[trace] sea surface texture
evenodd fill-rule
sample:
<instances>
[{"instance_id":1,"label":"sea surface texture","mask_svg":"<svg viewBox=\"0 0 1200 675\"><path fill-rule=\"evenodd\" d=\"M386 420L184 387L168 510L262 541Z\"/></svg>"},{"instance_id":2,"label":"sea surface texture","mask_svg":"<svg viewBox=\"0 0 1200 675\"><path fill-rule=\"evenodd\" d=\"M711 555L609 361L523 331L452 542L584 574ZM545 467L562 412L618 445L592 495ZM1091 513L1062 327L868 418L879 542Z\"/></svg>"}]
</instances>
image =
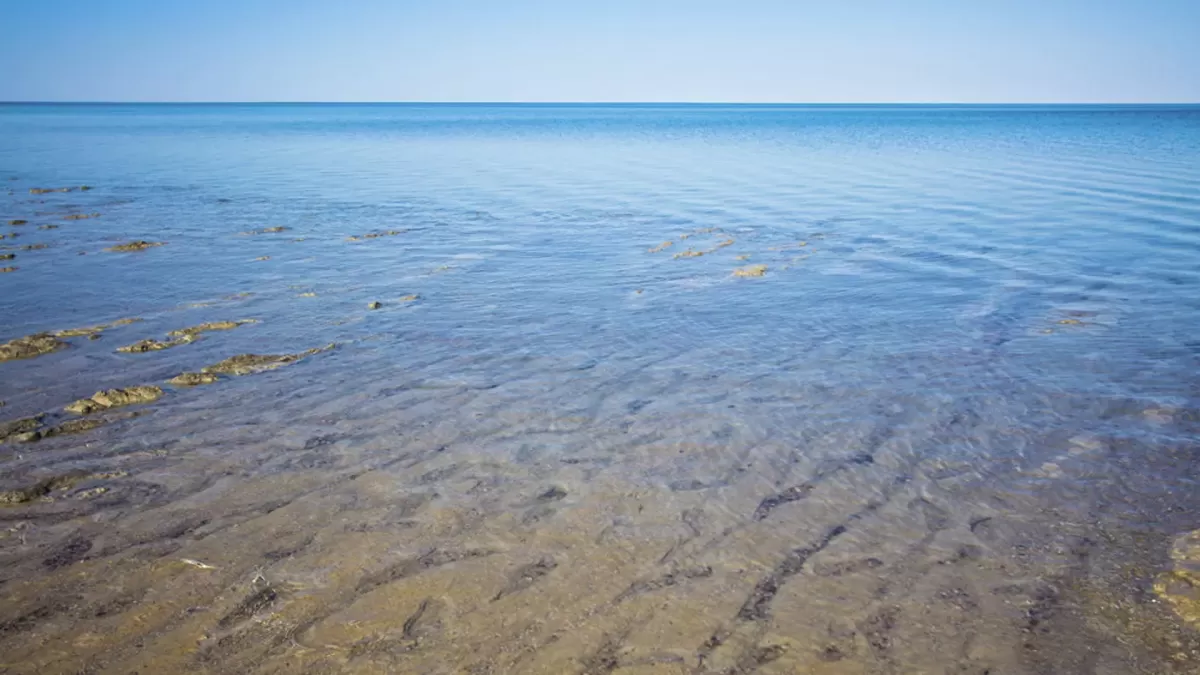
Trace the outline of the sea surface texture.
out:
<instances>
[{"instance_id":1,"label":"sea surface texture","mask_svg":"<svg viewBox=\"0 0 1200 675\"><path fill-rule=\"evenodd\" d=\"M1200 391L1200 107L1006 107L465 105L0 105L0 673L408 673L430 675L1163 674L1200 672Z\"/></svg>"}]
</instances>

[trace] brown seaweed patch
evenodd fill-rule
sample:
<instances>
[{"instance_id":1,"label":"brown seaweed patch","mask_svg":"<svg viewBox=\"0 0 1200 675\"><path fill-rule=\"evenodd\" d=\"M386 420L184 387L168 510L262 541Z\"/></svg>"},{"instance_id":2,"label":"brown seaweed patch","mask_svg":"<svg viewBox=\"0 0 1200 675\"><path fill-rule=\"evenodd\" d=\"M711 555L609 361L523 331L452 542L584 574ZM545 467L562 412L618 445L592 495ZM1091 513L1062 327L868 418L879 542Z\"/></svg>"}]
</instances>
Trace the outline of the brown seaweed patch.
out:
<instances>
[{"instance_id":1,"label":"brown seaweed patch","mask_svg":"<svg viewBox=\"0 0 1200 675\"><path fill-rule=\"evenodd\" d=\"M395 236L406 232L406 230L388 230L368 233L361 235L355 235L347 237L347 241L359 241L373 239L388 236Z\"/></svg>"},{"instance_id":2,"label":"brown seaweed patch","mask_svg":"<svg viewBox=\"0 0 1200 675\"><path fill-rule=\"evenodd\" d=\"M152 242L141 240L136 240L131 242L110 247L104 250L111 252L131 252L142 251L151 248L165 245L165 242Z\"/></svg>"},{"instance_id":3,"label":"brown seaweed patch","mask_svg":"<svg viewBox=\"0 0 1200 675\"><path fill-rule=\"evenodd\" d=\"M152 402L162 396L163 390L159 387L152 385L140 385L123 389L111 389L98 392L89 398L79 400L65 407L65 411L78 414L89 414L97 411L111 408Z\"/></svg>"},{"instance_id":4,"label":"brown seaweed patch","mask_svg":"<svg viewBox=\"0 0 1200 675\"><path fill-rule=\"evenodd\" d=\"M760 277L764 276L769 267L764 264L757 264L735 269L733 273L734 277L747 278Z\"/></svg>"},{"instance_id":5,"label":"brown seaweed patch","mask_svg":"<svg viewBox=\"0 0 1200 675\"><path fill-rule=\"evenodd\" d=\"M295 362L312 355L333 349L337 344L331 343L323 347L315 348L294 354L272 355L244 354L231 357L211 366L202 369L201 373L212 373L237 376L272 370Z\"/></svg>"},{"instance_id":6,"label":"brown seaweed patch","mask_svg":"<svg viewBox=\"0 0 1200 675\"><path fill-rule=\"evenodd\" d=\"M273 226L254 230L246 231L239 234L244 235L253 235L284 232L290 230L290 228L286 226Z\"/></svg>"},{"instance_id":7,"label":"brown seaweed patch","mask_svg":"<svg viewBox=\"0 0 1200 675\"><path fill-rule=\"evenodd\" d=\"M64 216L63 220L74 221L101 217L101 214L97 212L98 213L76 214L72 214Z\"/></svg>"},{"instance_id":8,"label":"brown seaweed patch","mask_svg":"<svg viewBox=\"0 0 1200 675\"><path fill-rule=\"evenodd\" d=\"M657 253L662 251L672 246L674 242L669 240L663 242L660 244L649 249L648 250L649 253Z\"/></svg>"},{"instance_id":9,"label":"brown seaweed patch","mask_svg":"<svg viewBox=\"0 0 1200 675\"><path fill-rule=\"evenodd\" d=\"M219 378L216 374L210 373L185 372L168 380L167 383L176 386L196 386L218 382Z\"/></svg>"},{"instance_id":10,"label":"brown seaweed patch","mask_svg":"<svg viewBox=\"0 0 1200 675\"><path fill-rule=\"evenodd\" d=\"M48 333L40 333L15 339L0 346L0 362L12 360L32 358L53 352L68 346L66 342L58 339L55 335Z\"/></svg>"}]
</instances>

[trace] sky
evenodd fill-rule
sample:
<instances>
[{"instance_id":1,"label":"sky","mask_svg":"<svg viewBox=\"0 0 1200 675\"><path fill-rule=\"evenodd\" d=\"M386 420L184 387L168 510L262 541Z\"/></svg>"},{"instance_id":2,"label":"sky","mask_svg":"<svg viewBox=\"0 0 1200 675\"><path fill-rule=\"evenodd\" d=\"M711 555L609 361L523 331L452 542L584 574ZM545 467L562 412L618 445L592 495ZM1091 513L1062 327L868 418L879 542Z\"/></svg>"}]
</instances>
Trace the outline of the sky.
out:
<instances>
[{"instance_id":1,"label":"sky","mask_svg":"<svg viewBox=\"0 0 1200 675\"><path fill-rule=\"evenodd\" d=\"M0 0L0 101L326 101L947 102L1200 102L1200 0L636 0Z\"/></svg>"}]
</instances>

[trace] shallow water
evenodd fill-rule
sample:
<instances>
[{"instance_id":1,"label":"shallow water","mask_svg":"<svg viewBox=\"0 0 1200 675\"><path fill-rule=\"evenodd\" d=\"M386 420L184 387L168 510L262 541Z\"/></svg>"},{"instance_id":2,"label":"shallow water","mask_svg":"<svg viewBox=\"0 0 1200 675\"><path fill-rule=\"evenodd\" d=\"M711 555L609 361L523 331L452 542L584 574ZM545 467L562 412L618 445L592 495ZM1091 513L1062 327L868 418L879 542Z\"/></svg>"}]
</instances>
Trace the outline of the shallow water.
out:
<instances>
[{"instance_id":1,"label":"shallow water","mask_svg":"<svg viewBox=\"0 0 1200 675\"><path fill-rule=\"evenodd\" d=\"M0 106L1 229L15 256L0 279L0 340L139 317L45 356L0 363L0 421L47 413L45 427L75 418L61 408L102 389L159 383L166 392L155 402L99 414L110 423L82 433L0 445L0 490L25 488L57 475L72 478L0 514L0 672L376 673L1200 673L1192 589L1166 583L1175 542L1200 526L1200 107L376 106ZM162 383L241 353L296 353L337 345L276 369L187 389ZM118 353L117 348L208 321L258 320L158 352ZM166 243L134 254L104 251L132 239ZM30 195L30 188L87 185L92 190Z\"/></svg>"}]
</instances>

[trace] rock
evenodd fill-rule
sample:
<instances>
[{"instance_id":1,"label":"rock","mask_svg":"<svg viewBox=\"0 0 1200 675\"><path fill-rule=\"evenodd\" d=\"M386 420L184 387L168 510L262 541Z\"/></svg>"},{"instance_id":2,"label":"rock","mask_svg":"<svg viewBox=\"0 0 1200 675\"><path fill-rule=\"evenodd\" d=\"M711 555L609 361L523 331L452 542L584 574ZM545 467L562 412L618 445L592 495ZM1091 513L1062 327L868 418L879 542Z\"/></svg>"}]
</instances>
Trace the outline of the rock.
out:
<instances>
[{"instance_id":1,"label":"rock","mask_svg":"<svg viewBox=\"0 0 1200 675\"><path fill-rule=\"evenodd\" d=\"M18 226L27 224L28 221L23 219L14 219L7 222L11 226Z\"/></svg>"},{"instance_id":2,"label":"rock","mask_svg":"<svg viewBox=\"0 0 1200 675\"><path fill-rule=\"evenodd\" d=\"M49 494L53 491L69 489L78 483L92 477L84 472L77 472L59 476L51 477L27 487L10 490L0 491L0 504L20 504L36 500Z\"/></svg>"},{"instance_id":3,"label":"rock","mask_svg":"<svg viewBox=\"0 0 1200 675\"><path fill-rule=\"evenodd\" d=\"M672 246L674 241L665 241L660 244L649 249L648 250L649 253L657 253L662 251Z\"/></svg>"},{"instance_id":4,"label":"rock","mask_svg":"<svg viewBox=\"0 0 1200 675\"><path fill-rule=\"evenodd\" d=\"M254 261L266 261L271 259L271 257L269 256L260 256L262 257L255 258Z\"/></svg>"},{"instance_id":5,"label":"rock","mask_svg":"<svg viewBox=\"0 0 1200 675\"><path fill-rule=\"evenodd\" d=\"M36 195L40 194L55 193L68 193L75 189L71 187L63 187L61 188L31 188L29 192Z\"/></svg>"},{"instance_id":6,"label":"rock","mask_svg":"<svg viewBox=\"0 0 1200 675\"><path fill-rule=\"evenodd\" d=\"M421 298L418 294L411 294L403 296L398 300L401 302L413 302Z\"/></svg>"},{"instance_id":7,"label":"rock","mask_svg":"<svg viewBox=\"0 0 1200 675\"><path fill-rule=\"evenodd\" d=\"M243 232L242 235L253 235L282 232L290 230L290 228L285 226L276 226Z\"/></svg>"},{"instance_id":8,"label":"rock","mask_svg":"<svg viewBox=\"0 0 1200 675\"><path fill-rule=\"evenodd\" d=\"M17 271L20 268L13 266L4 267L0 268L0 273L9 273Z\"/></svg>"},{"instance_id":9,"label":"rock","mask_svg":"<svg viewBox=\"0 0 1200 675\"><path fill-rule=\"evenodd\" d=\"M21 250L31 251L32 250L40 250L44 249L49 248L49 244L43 243L38 243L36 244L31 244L22 246Z\"/></svg>"},{"instance_id":10,"label":"rock","mask_svg":"<svg viewBox=\"0 0 1200 675\"><path fill-rule=\"evenodd\" d=\"M79 187L79 190L84 191L89 191L93 189L92 186L87 185L83 185Z\"/></svg>"},{"instance_id":11,"label":"rock","mask_svg":"<svg viewBox=\"0 0 1200 675\"><path fill-rule=\"evenodd\" d=\"M161 246L165 245L165 242L150 242L142 240L138 240L104 249L110 252L132 252L145 250L149 248Z\"/></svg>"},{"instance_id":12,"label":"rock","mask_svg":"<svg viewBox=\"0 0 1200 675\"><path fill-rule=\"evenodd\" d=\"M111 408L152 402L162 396L163 390L157 386L149 385L142 385L121 389L113 389L100 391L89 398L79 400L67 406L65 411L83 415Z\"/></svg>"},{"instance_id":13,"label":"rock","mask_svg":"<svg viewBox=\"0 0 1200 675\"><path fill-rule=\"evenodd\" d=\"M1058 321L1058 324L1063 325L1080 325L1083 323L1080 319L1068 318L1066 319L1062 319Z\"/></svg>"},{"instance_id":14,"label":"rock","mask_svg":"<svg viewBox=\"0 0 1200 675\"><path fill-rule=\"evenodd\" d=\"M377 301L373 301L368 304L368 310L376 310L381 308L382 304Z\"/></svg>"},{"instance_id":15,"label":"rock","mask_svg":"<svg viewBox=\"0 0 1200 675\"><path fill-rule=\"evenodd\" d=\"M142 321L141 318L134 317L120 319L110 323L78 328L66 329L53 332L52 335L56 337L66 337L91 336L99 333L107 329L120 326L128 325Z\"/></svg>"},{"instance_id":16,"label":"rock","mask_svg":"<svg viewBox=\"0 0 1200 675\"><path fill-rule=\"evenodd\" d=\"M73 221L94 218L100 217L101 213L92 213L88 214L71 214L64 217L64 220Z\"/></svg>"},{"instance_id":17,"label":"rock","mask_svg":"<svg viewBox=\"0 0 1200 675\"><path fill-rule=\"evenodd\" d=\"M763 264L757 264L735 269L733 275L736 277L748 278L753 277L763 277L768 269L768 266Z\"/></svg>"},{"instance_id":18,"label":"rock","mask_svg":"<svg viewBox=\"0 0 1200 675\"><path fill-rule=\"evenodd\" d=\"M59 227L58 225L48 224L38 226L38 230L49 230L58 229Z\"/></svg>"},{"instance_id":19,"label":"rock","mask_svg":"<svg viewBox=\"0 0 1200 675\"><path fill-rule=\"evenodd\" d=\"M307 292L299 294L298 295L297 297L308 298L317 297L317 294L314 292Z\"/></svg>"},{"instance_id":20,"label":"rock","mask_svg":"<svg viewBox=\"0 0 1200 675\"><path fill-rule=\"evenodd\" d=\"M404 233L406 230L388 230L390 231L375 232L347 237L347 241L359 241L373 239L388 236L395 236Z\"/></svg>"},{"instance_id":21,"label":"rock","mask_svg":"<svg viewBox=\"0 0 1200 675\"><path fill-rule=\"evenodd\" d=\"M690 248L682 252L678 253L673 256L674 259L697 257L705 255L705 252L695 250Z\"/></svg>"},{"instance_id":22,"label":"rock","mask_svg":"<svg viewBox=\"0 0 1200 675\"><path fill-rule=\"evenodd\" d=\"M272 370L297 361L308 356L333 349L336 345L332 343L320 348L316 348L295 354L271 355L244 354L231 357L214 365L203 368L201 373L212 373L236 376L249 374Z\"/></svg>"},{"instance_id":23,"label":"rock","mask_svg":"<svg viewBox=\"0 0 1200 675\"><path fill-rule=\"evenodd\" d=\"M10 440L16 440L15 437L37 431L42 425L43 414L37 416L13 420L8 422L0 423L0 442L4 442Z\"/></svg>"},{"instance_id":24,"label":"rock","mask_svg":"<svg viewBox=\"0 0 1200 675\"><path fill-rule=\"evenodd\" d=\"M0 346L0 362L18 359L31 358L56 351L69 345L53 335L46 332L15 339Z\"/></svg>"},{"instance_id":25,"label":"rock","mask_svg":"<svg viewBox=\"0 0 1200 675\"><path fill-rule=\"evenodd\" d=\"M11 253L7 253L5 254L0 254L0 260L11 260L15 258L15 254Z\"/></svg>"},{"instance_id":26,"label":"rock","mask_svg":"<svg viewBox=\"0 0 1200 675\"><path fill-rule=\"evenodd\" d=\"M119 347L116 352L125 353L142 353L162 350L188 343L190 339L175 340L163 342L153 339L146 339L136 343Z\"/></svg>"},{"instance_id":27,"label":"rock","mask_svg":"<svg viewBox=\"0 0 1200 675\"><path fill-rule=\"evenodd\" d=\"M175 330L169 332L167 336L174 337L180 337L192 339L205 332L230 330L243 325L257 323L258 319L245 319L234 321L225 321L211 322Z\"/></svg>"},{"instance_id":28,"label":"rock","mask_svg":"<svg viewBox=\"0 0 1200 675\"><path fill-rule=\"evenodd\" d=\"M214 383L220 380L216 374L210 373L185 372L167 381L167 383L176 386L195 386Z\"/></svg>"},{"instance_id":29,"label":"rock","mask_svg":"<svg viewBox=\"0 0 1200 675\"><path fill-rule=\"evenodd\" d=\"M1196 628L1200 628L1200 529L1182 535L1175 540L1171 553L1173 569L1158 576L1153 585L1155 593L1167 603L1182 620Z\"/></svg>"}]
</instances>

